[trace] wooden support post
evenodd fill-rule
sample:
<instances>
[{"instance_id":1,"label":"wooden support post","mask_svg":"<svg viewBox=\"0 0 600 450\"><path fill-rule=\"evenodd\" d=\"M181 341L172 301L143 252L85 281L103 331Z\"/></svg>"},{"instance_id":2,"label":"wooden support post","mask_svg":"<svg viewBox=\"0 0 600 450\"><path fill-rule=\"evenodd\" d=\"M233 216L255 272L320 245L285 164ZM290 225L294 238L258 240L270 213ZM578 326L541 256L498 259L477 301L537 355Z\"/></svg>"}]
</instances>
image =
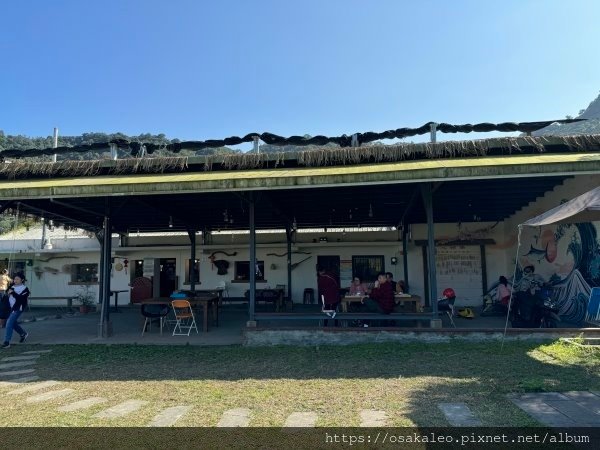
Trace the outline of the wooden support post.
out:
<instances>
[{"instance_id":1,"label":"wooden support post","mask_svg":"<svg viewBox=\"0 0 600 450\"><path fill-rule=\"evenodd\" d=\"M429 297L433 315L433 320L438 319L437 294L436 263L435 258L435 250L434 227L433 212L432 183L427 183L422 186L422 193L427 219L428 240L427 251L427 262L429 285Z\"/></svg>"},{"instance_id":2,"label":"wooden support post","mask_svg":"<svg viewBox=\"0 0 600 450\"><path fill-rule=\"evenodd\" d=\"M195 290L196 276L195 268L196 268L196 229L188 229L188 233L190 241L190 260L189 271L188 275L190 283L190 290L193 291Z\"/></svg>"},{"instance_id":3,"label":"wooden support post","mask_svg":"<svg viewBox=\"0 0 600 450\"><path fill-rule=\"evenodd\" d=\"M287 296L291 304L293 302L292 297L292 262L291 264L292 258L292 232L291 226L288 222L286 225L286 232L287 254Z\"/></svg>"}]
</instances>

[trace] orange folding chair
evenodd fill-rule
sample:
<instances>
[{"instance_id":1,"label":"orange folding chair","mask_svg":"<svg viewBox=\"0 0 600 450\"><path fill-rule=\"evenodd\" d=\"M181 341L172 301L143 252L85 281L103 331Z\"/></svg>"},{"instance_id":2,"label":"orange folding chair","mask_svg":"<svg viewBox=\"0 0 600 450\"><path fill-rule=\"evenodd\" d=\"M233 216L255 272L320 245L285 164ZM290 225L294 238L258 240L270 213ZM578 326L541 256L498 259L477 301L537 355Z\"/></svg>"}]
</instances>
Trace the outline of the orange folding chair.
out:
<instances>
[{"instance_id":1,"label":"orange folding chair","mask_svg":"<svg viewBox=\"0 0 600 450\"><path fill-rule=\"evenodd\" d=\"M191 304L186 300L173 300L171 304L176 323L173 332L173 336L178 335L185 335L189 336L192 329L195 329L197 334L199 334ZM183 330L187 328L187 333Z\"/></svg>"}]
</instances>

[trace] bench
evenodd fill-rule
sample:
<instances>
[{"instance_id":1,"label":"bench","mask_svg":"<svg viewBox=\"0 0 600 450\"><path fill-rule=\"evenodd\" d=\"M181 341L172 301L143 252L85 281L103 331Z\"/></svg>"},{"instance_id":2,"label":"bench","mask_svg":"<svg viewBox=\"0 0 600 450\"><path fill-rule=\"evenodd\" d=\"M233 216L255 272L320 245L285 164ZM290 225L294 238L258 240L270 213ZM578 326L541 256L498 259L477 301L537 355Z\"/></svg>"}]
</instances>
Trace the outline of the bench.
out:
<instances>
[{"instance_id":1,"label":"bench","mask_svg":"<svg viewBox=\"0 0 600 450\"><path fill-rule=\"evenodd\" d=\"M333 320L349 321L358 320L393 321L428 321L433 319L432 313L393 313L389 314L367 313L342 313L336 314ZM255 313L255 321L266 320L328 320L333 318L323 313Z\"/></svg>"}]
</instances>

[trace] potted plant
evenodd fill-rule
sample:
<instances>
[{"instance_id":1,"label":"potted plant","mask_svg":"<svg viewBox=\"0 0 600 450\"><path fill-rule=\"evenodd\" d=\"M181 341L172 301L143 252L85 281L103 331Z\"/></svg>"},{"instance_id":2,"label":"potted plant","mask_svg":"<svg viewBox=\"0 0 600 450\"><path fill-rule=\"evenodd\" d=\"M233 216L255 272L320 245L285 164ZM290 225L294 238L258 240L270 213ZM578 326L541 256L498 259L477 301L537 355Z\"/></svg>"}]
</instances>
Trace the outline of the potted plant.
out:
<instances>
[{"instance_id":1,"label":"potted plant","mask_svg":"<svg viewBox=\"0 0 600 450\"><path fill-rule=\"evenodd\" d=\"M90 291L88 286L80 290L77 294L75 301L80 305L79 309L81 314L86 314L90 312L91 308L95 302L95 298L94 294Z\"/></svg>"}]
</instances>

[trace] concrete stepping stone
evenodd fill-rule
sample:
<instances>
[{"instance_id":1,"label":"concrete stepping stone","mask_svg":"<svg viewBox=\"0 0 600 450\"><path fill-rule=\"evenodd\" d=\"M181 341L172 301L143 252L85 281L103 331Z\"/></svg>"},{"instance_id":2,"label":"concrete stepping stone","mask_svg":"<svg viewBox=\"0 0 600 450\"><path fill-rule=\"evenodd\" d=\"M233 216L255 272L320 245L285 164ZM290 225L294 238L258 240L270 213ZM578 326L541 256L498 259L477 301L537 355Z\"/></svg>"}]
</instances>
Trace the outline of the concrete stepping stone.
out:
<instances>
[{"instance_id":1,"label":"concrete stepping stone","mask_svg":"<svg viewBox=\"0 0 600 450\"><path fill-rule=\"evenodd\" d=\"M106 398L98 397L91 397L86 399L75 402L58 408L59 411L66 412L71 412L75 411L89 408L98 404L106 402L107 400Z\"/></svg>"},{"instance_id":2,"label":"concrete stepping stone","mask_svg":"<svg viewBox=\"0 0 600 450\"><path fill-rule=\"evenodd\" d=\"M40 382L39 383L29 384L25 386L15 390L8 392L7 395L16 395L29 392L33 392L60 384L60 382L52 380Z\"/></svg>"},{"instance_id":3,"label":"concrete stepping stone","mask_svg":"<svg viewBox=\"0 0 600 450\"><path fill-rule=\"evenodd\" d=\"M226 410L223 414L216 427L247 427L249 423L250 419L250 410L246 408L235 408L237 409Z\"/></svg>"},{"instance_id":4,"label":"concrete stepping stone","mask_svg":"<svg viewBox=\"0 0 600 450\"><path fill-rule=\"evenodd\" d=\"M591 411L576 402L572 400L566 401L560 401L548 400L544 403L556 409L560 412L565 415L578 424L582 424L600 426L600 414L591 413Z\"/></svg>"},{"instance_id":5,"label":"concrete stepping stone","mask_svg":"<svg viewBox=\"0 0 600 450\"><path fill-rule=\"evenodd\" d=\"M23 352L23 355L33 354L37 354L48 353L52 352L52 350L35 350L33 351L29 351Z\"/></svg>"},{"instance_id":6,"label":"concrete stepping stone","mask_svg":"<svg viewBox=\"0 0 600 450\"><path fill-rule=\"evenodd\" d=\"M5 362L16 361L20 361L33 360L38 358L42 355L38 354L30 354L32 355L15 356L2 358L0 361Z\"/></svg>"},{"instance_id":7,"label":"concrete stepping stone","mask_svg":"<svg viewBox=\"0 0 600 450\"><path fill-rule=\"evenodd\" d=\"M585 408L586 408L596 414L600 414L600 392L598 395L588 391L568 391L563 394L572 399Z\"/></svg>"},{"instance_id":8,"label":"concrete stepping stone","mask_svg":"<svg viewBox=\"0 0 600 450\"><path fill-rule=\"evenodd\" d=\"M361 421L359 427L385 427L387 420L387 415L385 411L371 410L361 410L360 413Z\"/></svg>"},{"instance_id":9,"label":"concrete stepping stone","mask_svg":"<svg viewBox=\"0 0 600 450\"><path fill-rule=\"evenodd\" d=\"M4 381L0 381L0 388L5 387L15 387L28 382L35 381L39 380L41 378L38 376L27 376L29 377L25 377Z\"/></svg>"},{"instance_id":10,"label":"concrete stepping stone","mask_svg":"<svg viewBox=\"0 0 600 450\"><path fill-rule=\"evenodd\" d=\"M55 391L51 391L33 396L26 398L26 403L37 403L52 400L66 396L70 395L75 391L72 389L67 389L69 388Z\"/></svg>"},{"instance_id":11,"label":"concrete stepping stone","mask_svg":"<svg viewBox=\"0 0 600 450\"><path fill-rule=\"evenodd\" d=\"M318 417L316 413L312 412L295 412L290 414L284 423L284 427L314 427Z\"/></svg>"},{"instance_id":12,"label":"concrete stepping stone","mask_svg":"<svg viewBox=\"0 0 600 450\"><path fill-rule=\"evenodd\" d=\"M545 403L542 399L528 398L523 399L519 396L515 397L509 397L512 402L539 422L547 426L560 427L571 427L576 425L574 421L554 408Z\"/></svg>"},{"instance_id":13,"label":"concrete stepping stone","mask_svg":"<svg viewBox=\"0 0 600 450\"><path fill-rule=\"evenodd\" d=\"M134 400L129 400L103 411L102 411L93 416L99 418L109 419L121 417L134 412L139 409L144 405L148 404L148 401Z\"/></svg>"},{"instance_id":14,"label":"concrete stepping stone","mask_svg":"<svg viewBox=\"0 0 600 450\"><path fill-rule=\"evenodd\" d=\"M166 408L153 418L153 419L148 426L151 427L166 427L171 426L184 415L189 412L192 408L192 406L176 406L174 407Z\"/></svg>"},{"instance_id":15,"label":"concrete stepping stone","mask_svg":"<svg viewBox=\"0 0 600 450\"><path fill-rule=\"evenodd\" d=\"M453 426L459 427L468 426L481 426L481 422L473 413L465 403L439 403L437 406L443 413L447 421Z\"/></svg>"},{"instance_id":16,"label":"concrete stepping stone","mask_svg":"<svg viewBox=\"0 0 600 450\"><path fill-rule=\"evenodd\" d=\"M12 362L1 364L0 365L0 370L10 369L24 367L34 365L38 362L36 361L15 361L17 362Z\"/></svg>"},{"instance_id":17,"label":"concrete stepping stone","mask_svg":"<svg viewBox=\"0 0 600 450\"><path fill-rule=\"evenodd\" d=\"M23 375L33 373L35 372L35 369L22 369L24 370L19 370L4 372L0 372L0 377L8 376L12 376Z\"/></svg>"}]
</instances>

